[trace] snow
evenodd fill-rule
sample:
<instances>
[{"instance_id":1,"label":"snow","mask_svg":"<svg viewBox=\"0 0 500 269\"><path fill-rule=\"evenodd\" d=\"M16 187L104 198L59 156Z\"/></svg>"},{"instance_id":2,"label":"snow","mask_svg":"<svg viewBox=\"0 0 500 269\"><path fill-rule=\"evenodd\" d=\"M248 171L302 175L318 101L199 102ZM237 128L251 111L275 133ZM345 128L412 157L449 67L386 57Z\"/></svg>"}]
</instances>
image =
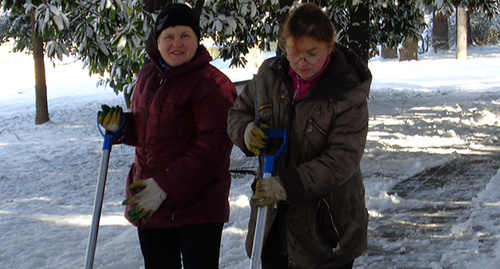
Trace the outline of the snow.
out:
<instances>
[{"instance_id":1,"label":"snow","mask_svg":"<svg viewBox=\"0 0 500 269\"><path fill-rule=\"evenodd\" d=\"M366 201L370 216L369 252L355 261L355 268L402 268L406 266L416 268L494 268L500 261L500 171L488 177L478 191L464 189L472 198L464 202L469 206L454 223L448 223L441 236L451 240L442 242L431 237L422 240L422 247L411 249L412 237L389 240L377 237L376 230L389 211L401 209L418 210L423 198L415 200L393 190L407 179L436 166L448 164L467 156L498 156L499 148L500 102L500 46L481 48L470 48L468 60L454 60L454 52L423 54L418 61L403 62L373 58L369 65L374 76L370 103L370 130L362 166L365 175ZM97 131L96 114L102 103L124 106L123 97L116 95L110 88L96 87L97 77L90 77L79 62L67 59L54 65L46 61L49 106L51 122L35 126L33 65L31 56L8 53L9 46L0 46L0 70L2 85L0 93L0 239L0 268L82 268L84 264L103 139ZM119 145L112 148L94 268L143 268L142 257L135 228L123 218L123 206L125 179L133 159L133 148ZM249 264L244 247L248 219L251 175L234 174L230 197L231 217L223 232L220 263L222 269L247 268ZM251 78L257 68L227 69L227 63L216 60L214 64L235 81ZM255 167L256 159L244 157L236 147L232 155L232 167ZM431 246L440 250L432 259L418 253ZM419 191L427 198L447 191L431 188ZM395 222L407 223L403 214L393 216ZM378 247L385 254L377 256Z\"/></svg>"}]
</instances>

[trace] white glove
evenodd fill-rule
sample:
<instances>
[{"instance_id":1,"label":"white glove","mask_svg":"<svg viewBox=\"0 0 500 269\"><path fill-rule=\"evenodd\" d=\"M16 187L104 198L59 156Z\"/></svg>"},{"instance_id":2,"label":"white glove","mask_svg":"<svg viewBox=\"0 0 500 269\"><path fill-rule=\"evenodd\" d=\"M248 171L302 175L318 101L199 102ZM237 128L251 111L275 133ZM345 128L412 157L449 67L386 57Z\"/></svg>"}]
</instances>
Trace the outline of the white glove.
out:
<instances>
[{"instance_id":1,"label":"white glove","mask_svg":"<svg viewBox=\"0 0 500 269\"><path fill-rule=\"evenodd\" d=\"M271 205L276 203L279 201L287 201L287 194L282 184L279 176L274 176L269 178L264 178L257 181L255 194L252 197L253 200L257 200L260 202L255 206L260 207Z\"/></svg>"},{"instance_id":2,"label":"white glove","mask_svg":"<svg viewBox=\"0 0 500 269\"><path fill-rule=\"evenodd\" d=\"M123 201L122 205L133 205L134 207L127 212L128 216L137 221L143 219L145 220L151 217L156 211L167 197L167 195L152 178L149 178L145 180L140 180L133 183L128 187L130 191L142 190L136 194L132 197Z\"/></svg>"}]
</instances>

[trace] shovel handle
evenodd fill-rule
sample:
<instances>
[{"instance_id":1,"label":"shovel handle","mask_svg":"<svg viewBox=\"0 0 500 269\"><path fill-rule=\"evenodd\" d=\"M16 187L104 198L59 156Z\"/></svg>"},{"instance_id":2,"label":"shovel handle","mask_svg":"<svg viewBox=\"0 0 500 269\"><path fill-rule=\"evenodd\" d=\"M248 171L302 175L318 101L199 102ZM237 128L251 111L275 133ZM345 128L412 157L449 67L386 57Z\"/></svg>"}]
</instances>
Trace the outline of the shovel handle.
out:
<instances>
[{"instance_id":1,"label":"shovel handle","mask_svg":"<svg viewBox=\"0 0 500 269\"><path fill-rule=\"evenodd\" d=\"M87 251L85 265L85 269L92 269L93 267L94 260L97 241L100 218L102 210L103 201L109 162L110 150L102 150L100 169L96 189L93 209L92 214L92 221L89 233L89 237L87 247Z\"/></svg>"},{"instance_id":2,"label":"shovel handle","mask_svg":"<svg viewBox=\"0 0 500 269\"><path fill-rule=\"evenodd\" d=\"M250 269L260 269L261 261L261 256L264 243L264 237L266 222L267 222L268 206L258 208L257 217L255 228L253 245L252 250L251 258ZM264 166L263 181L271 177L274 172L276 162L282 157L287 147L288 143L288 133L286 129L280 130L270 130L266 131L266 135L270 138L274 138L283 139L283 142L278 152L271 156L263 155L265 162Z\"/></svg>"},{"instance_id":3,"label":"shovel handle","mask_svg":"<svg viewBox=\"0 0 500 269\"><path fill-rule=\"evenodd\" d=\"M112 146L112 141L121 135L125 124L125 114L123 114L121 126L117 131L110 135L106 135L101 128L100 124L97 122L98 129L100 133L104 138L100 167L96 189L93 209L92 216L92 220L87 247L86 259L85 264L85 269L92 269L94 261L99 226L102 209L105 188L110 154ZM101 113L99 110L97 117L98 118Z\"/></svg>"},{"instance_id":4,"label":"shovel handle","mask_svg":"<svg viewBox=\"0 0 500 269\"><path fill-rule=\"evenodd\" d=\"M271 139L283 139L282 145L281 146L279 150L274 155L270 156L263 154L263 157L265 161L264 167L264 171L262 172L269 174L273 174L276 162L282 157L287 147L288 143L288 133L286 129L280 129L278 130L270 130L266 131L266 135Z\"/></svg>"}]
</instances>

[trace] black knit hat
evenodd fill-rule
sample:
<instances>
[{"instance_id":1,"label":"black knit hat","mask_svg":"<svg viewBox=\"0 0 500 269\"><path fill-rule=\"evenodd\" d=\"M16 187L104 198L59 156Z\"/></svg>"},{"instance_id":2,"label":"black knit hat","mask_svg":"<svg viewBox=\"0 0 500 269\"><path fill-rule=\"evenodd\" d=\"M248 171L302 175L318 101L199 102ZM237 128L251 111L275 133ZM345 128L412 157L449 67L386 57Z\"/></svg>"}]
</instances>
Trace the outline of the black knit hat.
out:
<instances>
[{"instance_id":1,"label":"black knit hat","mask_svg":"<svg viewBox=\"0 0 500 269\"><path fill-rule=\"evenodd\" d=\"M198 38L198 42L200 39L200 32L199 21L193 9L188 6L188 5L180 3L174 3L165 7L160 13L156 19L155 28L155 42L157 42L158 38L163 30L169 27L178 25L187 26L193 29L194 32Z\"/></svg>"}]
</instances>

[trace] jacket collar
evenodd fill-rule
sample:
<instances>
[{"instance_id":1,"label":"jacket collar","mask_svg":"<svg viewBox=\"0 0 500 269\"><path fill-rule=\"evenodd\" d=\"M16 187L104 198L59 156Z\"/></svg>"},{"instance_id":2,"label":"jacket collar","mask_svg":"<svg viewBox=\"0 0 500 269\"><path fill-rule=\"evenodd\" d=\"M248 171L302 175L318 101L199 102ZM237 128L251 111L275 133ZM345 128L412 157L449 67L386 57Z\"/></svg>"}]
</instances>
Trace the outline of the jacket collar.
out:
<instances>
[{"instance_id":1,"label":"jacket collar","mask_svg":"<svg viewBox=\"0 0 500 269\"><path fill-rule=\"evenodd\" d=\"M326 98L332 98L339 101L344 100L346 92L363 84L369 85L371 82L372 76L366 64L350 49L336 43L333 51L331 55L331 59L326 73L310 91L310 97L315 99ZM290 88L292 81L288 74L289 68L289 62L283 55L275 58L271 64L271 68L277 71ZM369 93L369 87L364 87L363 90L366 91L366 97Z\"/></svg>"},{"instance_id":2,"label":"jacket collar","mask_svg":"<svg viewBox=\"0 0 500 269\"><path fill-rule=\"evenodd\" d=\"M331 56L328 54L328 58L320 72L313 77L308 79L301 78L291 66L289 66L289 74L292 78L294 87L293 92L293 99L295 102L300 100L304 98L307 94L309 90L313 88L323 77L327 72L330 65Z\"/></svg>"},{"instance_id":3,"label":"jacket collar","mask_svg":"<svg viewBox=\"0 0 500 269\"><path fill-rule=\"evenodd\" d=\"M171 69L172 67L167 64L163 59L161 56L159 59L159 63L161 66L163 70L167 70L167 71Z\"/></svg>"}]
</instances>

